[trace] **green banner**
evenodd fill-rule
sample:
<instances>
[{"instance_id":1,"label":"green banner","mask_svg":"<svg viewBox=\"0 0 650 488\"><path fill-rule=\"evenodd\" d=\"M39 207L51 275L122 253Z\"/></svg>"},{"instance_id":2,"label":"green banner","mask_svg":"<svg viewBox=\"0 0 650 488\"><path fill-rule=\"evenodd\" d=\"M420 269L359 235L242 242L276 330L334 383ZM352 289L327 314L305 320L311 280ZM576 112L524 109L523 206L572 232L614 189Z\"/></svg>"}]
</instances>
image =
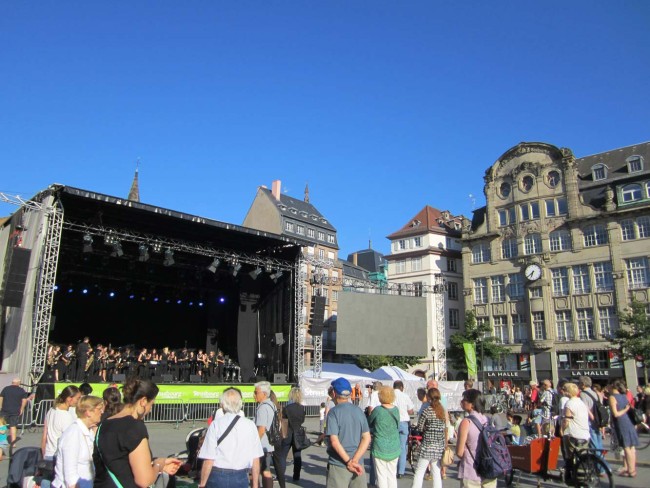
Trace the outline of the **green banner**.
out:
<instances>
[{"instance_id":1,"label":"green banner","mask_svg":"<svg viewBox=\"0 0 650 488\"><path fill-rule=\"evenodd\" d=\"M476 355L475 344L471 343L463 343L463 346L465 354L465 358L468 371L468 376L471 378L477 378L477 364Z\"/></svg>"},{"instance_id":2,"label":"green banner","mask_svg":"<svg viewBox=\"0 0 650 488\"><path fill-rule=\"evenodd\" d=\"M253 397L254 385L251 384L243 385L238 384L228 385L177 384L179 385L158 385L160 390L155 403L184 403L188 404L205 403L218 403L223 391L231 386L239 389L242 393L244 403L251 403L255 401ZM272 384L272 390L280 402L287 402L289 392L292 386L283 384ZM104 383L90 383L93 390L92 395L101 397L104 390L112 385ZM55 396L58 396L65 387L71 385L68 383L55 383ZM121 384L117 386L121 389Z\"/></svg>"}]
</instances>

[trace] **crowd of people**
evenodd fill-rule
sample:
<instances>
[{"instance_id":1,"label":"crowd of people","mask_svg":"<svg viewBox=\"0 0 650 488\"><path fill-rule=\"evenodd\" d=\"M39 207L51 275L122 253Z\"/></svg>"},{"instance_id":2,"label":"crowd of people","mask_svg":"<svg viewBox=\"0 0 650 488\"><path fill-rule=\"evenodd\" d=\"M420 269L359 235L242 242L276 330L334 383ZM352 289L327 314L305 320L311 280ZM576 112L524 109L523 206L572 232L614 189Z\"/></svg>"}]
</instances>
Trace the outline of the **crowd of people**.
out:
<instances>
[{"instance_id":1,"label":"crowd of people","mask_svg":"<svg viewBox=\"0 0 650 488\"><path fill-rule=\"evenodd\" d=\"M69 344L65 346L49 344L47 356L47 369L55 381L81 382L93 379L106 382L114 380L114 374L123 374L127 377L135 376L141 379L153 379L168 374L170 382L189 382L194 375L201 382L241 382L240 366L220 350L205 352L201 349L194 350L185 347L175 351L166 346L159 350L152 348L143 348L138 350L130 346L116 348L99 344L92 346L87 336L76 345Z\"/></svg>"},{"instance_id":2,"label":"crowd of people","mask_svg":"<svg viewBox=\"0 0 650 488\"><path fill-rule=\"evenodd\" d=\"M563 382L555 389L549 379L541 382L536 403L524 422L521 412L503 411L500 405L494 405L486 412L485 395L466 380L459 414L447 411L437 381L431 380L416 393L421 404L417 412L401 381L395 381L391 386L374 383L366 409L353 399L354 388L346 378L338 378L330 384L327 401L321 405L321 437L315 442L326 443L327 466L326 488L365 488L367 484L379 488L396 488L398 479L406 475L407 438L413 427L421 436L419 457L413 473L412 488L421 488L425 479L432 480L434 488L441 488L446 473L442 455L451 448L456 459L461 487L496 487L496 480L482 479L475 468L481 426L490 425L503 433L511 444L523 444L539 436L562 436L565 461L570 459L572 450L589 446L602 450L604 433L611 431L612 443L623 451L624 464L617 474L627 478L637 476L635 449L639 440L630 410L639 408L650 418L650 388L639 388L635 397L619 379L600 391L594 390L590 376L582 376L575 382ZM50 465L52 486L90 488L167 486L167 477L175 475L182 463L177 458L153 458L144 419L151 410L159 389L151 380L131 377L121 389L110 385L100 396L92 396L91 385L67 386L61 391L45 418L41 444L43 459ZM199 475L199 488L260 488L272 488L275 477L281 488L285 488L288 452L293 454L293 481L301 480L302 450L310 445L305 440L305 412L300 388L291 388L287 405L281 406L267 381L255 383L254 396L257 406L254 420L248 420L243 413L243 394L232 386L222 393L219 408L212 417L197 455L202 462ZM29 397L17 379L0 393L0 446L3 442L3 426L9 442L16 442L15 430L7 434ZM368 450L371 467L367 481L364 459ZM603 424L602 407L608 408L609 422Z\"/></svg>"}]
</instances>

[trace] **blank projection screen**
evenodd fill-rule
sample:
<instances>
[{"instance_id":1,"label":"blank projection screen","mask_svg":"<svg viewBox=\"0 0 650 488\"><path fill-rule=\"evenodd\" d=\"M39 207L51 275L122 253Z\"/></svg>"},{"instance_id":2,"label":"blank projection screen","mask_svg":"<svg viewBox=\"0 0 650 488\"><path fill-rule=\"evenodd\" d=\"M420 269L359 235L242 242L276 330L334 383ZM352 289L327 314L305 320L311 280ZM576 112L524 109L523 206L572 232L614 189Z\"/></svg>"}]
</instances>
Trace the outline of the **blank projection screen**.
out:
<instances>
[{"instance_id":1,"label":"blank projection screen","mask_svg":"<svg viewBox=\"0 0 650 488\"><path fill-rule=\"evenodd\" d=\"M429 353L427 337L427 311L426 298L347 292L340 292L338 300L336 354L369 355L400 355L426 357Z\"/></svg>"}]
</instances>

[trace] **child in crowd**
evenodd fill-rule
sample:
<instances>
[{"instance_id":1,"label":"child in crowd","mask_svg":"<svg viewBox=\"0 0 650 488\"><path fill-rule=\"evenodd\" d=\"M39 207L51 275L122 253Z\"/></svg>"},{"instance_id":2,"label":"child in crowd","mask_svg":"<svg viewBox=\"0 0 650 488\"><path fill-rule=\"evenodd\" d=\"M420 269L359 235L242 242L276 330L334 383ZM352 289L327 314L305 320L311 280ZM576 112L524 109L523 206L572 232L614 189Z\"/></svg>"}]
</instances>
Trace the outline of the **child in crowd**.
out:
<instances>
[{"instance_id":1,"label":"child in crowd","mask_svg":"<svg viewBox=\"0 0 650 488\"><path fill-rule=\"evenodd\" d=\"M324 434L325 419L325 415L326 405L323 401L320 405L319 413L320 423L320 434Z\"/></svg>"},{"instance_id":2,"label":"child in crowd","mask_svg":"<svg viewBox=\"0 0 650 488\"><path fill-rule=\"evenodd\" d=\"M509 414L509 419L510 430L512 433L512 443L515 445L521 445L521 428L522 416Z\"/></svg>"},{"instance_id":3,"label":"child in crowd","mask_svg":"<svg viewBox=\"0 0 650 488\"><path fill-rule=\"evenodd\" d=\"M4 417L0 416L0 460L4 459L3 458L4 452L9 446L7 435L8 431L8 428Z\"/></svg>"}]
</instances>

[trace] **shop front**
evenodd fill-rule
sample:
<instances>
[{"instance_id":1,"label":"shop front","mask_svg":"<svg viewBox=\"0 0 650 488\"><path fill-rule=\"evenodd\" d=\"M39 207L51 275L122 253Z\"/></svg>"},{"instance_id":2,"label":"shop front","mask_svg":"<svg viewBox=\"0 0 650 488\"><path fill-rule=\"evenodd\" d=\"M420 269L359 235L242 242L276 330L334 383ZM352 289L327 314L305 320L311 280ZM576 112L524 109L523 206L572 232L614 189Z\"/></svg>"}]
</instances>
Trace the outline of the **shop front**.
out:
<instances>
[{"instance_id":1,"label":"shop front","mask_svg":"<svg viewBox=\"0 0 650 488\"><path fill-rule=\"evenodd\" d=\"M506 384L511 388L516 386L523 387L529 384L531 377L530 358L529 354L517 354L513 353L504 355L500 358L495 360L486 358L485 365L485 369L482 373L485 380L495 387L500 391Z\"/></svg>"},{"instance_id":2,"label":"shop front","mask_svg":"<svg viewBox=\"0 0 650 488\"><path fill-rule=\"evenodd\" d=\"M559 378L575 381L581 376L586 376L591 378L593 383L603 386L616 379L625 377L625 373L622 360L618 352L614 351L566 351L557 353L558 369Z\"/></svg>"}]
</instances>

